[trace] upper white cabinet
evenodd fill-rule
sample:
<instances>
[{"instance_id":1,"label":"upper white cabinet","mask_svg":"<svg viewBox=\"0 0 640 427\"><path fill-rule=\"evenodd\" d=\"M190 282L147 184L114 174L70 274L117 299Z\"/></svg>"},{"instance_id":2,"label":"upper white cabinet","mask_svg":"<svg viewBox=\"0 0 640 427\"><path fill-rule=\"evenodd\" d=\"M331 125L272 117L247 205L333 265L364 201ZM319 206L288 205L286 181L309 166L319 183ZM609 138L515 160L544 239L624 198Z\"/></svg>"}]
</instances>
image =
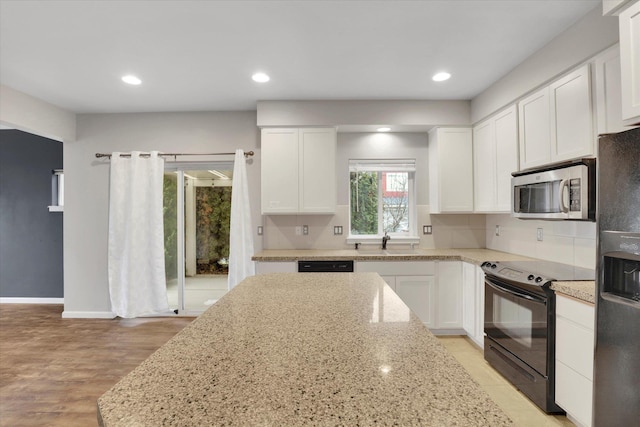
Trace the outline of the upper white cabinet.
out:
<instances>
[{"instance_id":1,"label":"upper white cabinet","mask_svg":"<svg viewBox=\"0 0 640 427\"><path fill-rule=\"evenodd\" d=\"M262 214L335 214L336 198L336 153L337 141L335 128L270 128L262 130L261 141L261 180Z\"/></svg>"},{"instance_id":2,"label":"upper white cabinet","mask_svg":"<svg viewBox=\"0 0 640 427\"><path fill-rule=\"evenodd\" d=\"M517 109L514 105L473 127L474 184L474 211L479 212L510 212L511 173L518 169L518 148Z\"/></svg>"},{"instance_id":3,"label":"upper white cabinet","mask_svg":"<svg viewBox=\"0 0 640 427\"><path fill-rule=\"evenodd\" d=\"M473 212L473 165L472 142L472 130L468 128L437 128L430 131L428 144L429 158L429 173L430 205L431 213L460 212Z\"/></svg>"},{"instance_id":4,"label":"upper white cabinet","mask_svg":"<svg viewBox=\"0 0 640 427\"><path fill-rule=\"evenodd\" d=\"M620 13L619 18L620 47L622 102L622 118L630 124L640 122L640 1L637 1Z\"/></svg>"},{"instance_id":5,"label":"upper white cabinet","mask_svg":"<svg viewBox=\"0 0 640 427\"><path fill-rule=\"evenodd\" d=\"M587 64L523 99L518 103L519 125L520 169L525 169L549 163L585 156L593 155L594 139L592 122L590 68Z\"/></svg>"},{"instance_id":6,"label":"upper white cabinet","mask_svg":"<svg viewBox=\"0 0 640 427\"><path fill-rule=\"evenodd\" d=\"M594 58L594 73L596 92L596 110L597 114L596 123L597 134L614 133L627 129L622 119L621 78L620 55L619 45L615 45L600 54Z\"/></svg>"}]
</instances>

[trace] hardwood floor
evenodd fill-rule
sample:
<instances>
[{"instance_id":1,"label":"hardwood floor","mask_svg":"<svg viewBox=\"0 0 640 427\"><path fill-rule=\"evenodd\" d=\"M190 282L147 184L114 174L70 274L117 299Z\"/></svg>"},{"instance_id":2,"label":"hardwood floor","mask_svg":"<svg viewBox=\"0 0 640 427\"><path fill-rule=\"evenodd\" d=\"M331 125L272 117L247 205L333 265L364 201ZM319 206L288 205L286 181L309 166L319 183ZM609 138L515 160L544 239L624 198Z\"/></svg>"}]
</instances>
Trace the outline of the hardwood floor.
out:
<instances>
[{"instance_id":1,"label":"hardwood floor","mask_svg":"<svg viewBox=\"0 0 640 427\"><path fill-rule=\"evenodd\" d=\"M0 304L0 427L39 426L97 426L96 402L99 397L152 353L193 320L185 317L105 320L61 319L63 306L57 305ZM446 346L474 378L519 426L573 426L564 416L547 416L484 363L481 352L463 338L441 337L440 341Z\"/></svg>"},{"instance_id":2,"label":"hardwood floor","mask_svg":"<svg viewBox=\"0 0 640 427\"><path fill-rule=\"evenodd\" d=\"M0 426L97 426L96 399L193 320L193 318L157 318L104 320L100 319L61 319L63 305L0 304Z\"/></svg>"}]
</instances>

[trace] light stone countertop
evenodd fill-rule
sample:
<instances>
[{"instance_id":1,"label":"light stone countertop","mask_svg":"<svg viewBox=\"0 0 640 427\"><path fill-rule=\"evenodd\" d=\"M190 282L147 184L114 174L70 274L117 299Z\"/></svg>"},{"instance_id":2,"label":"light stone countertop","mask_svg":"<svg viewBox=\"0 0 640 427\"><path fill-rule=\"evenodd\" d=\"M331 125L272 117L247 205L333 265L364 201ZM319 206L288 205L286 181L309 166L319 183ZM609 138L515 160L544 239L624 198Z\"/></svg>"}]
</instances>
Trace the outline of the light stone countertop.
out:
<instances>
[{"instance_id":1,"label":"light stone countertop","mask_svg":"<svg viewBox=\"0 0 640 427\"><path fill-rule=\"evenodd\" d=\"M379 249L367 248L366 246L356 250L265 250L254 255L252 259L256 261L272 262L278 261L317 260L340 260L375 261L462 261L479 265L485 261L512 261L533 260L534 258L487 249L421 249L407 250L390 248L386 253ZM562 282L556 281L550 286L553 290L590 303L595 303L595 281L572 281Z\"/></svg>"},{"instance_id":2,"label":"light stone countertop","mask_svg":"<svg viewBox=\"0 0 640 427\"><path fill-rule=\"evenodd\" d=\"M595 297L596 293L595 288L595 281L556 281L551 284L551 289L558 293L570 296L585 302L595 304Z\"/></svg>"},{"instance_id":3,"label":"light stone countertop","mask_svg":"<svg viewBox=\"0 0 640 427\"><path fill-rule=\"evenodd\" d=\"M98 399L98 419L101 426L219 425L260 426L388 425L419 426L495 426L512 425L511 421L376 273L275 273L251 277L242 282Z\"/></svg>"},{"instance_id":4,"label":"light stone countertop","mask_svg":"<svg viewBox=\"0 0 640 427\"><path fill-rule=\"evenodd\" d=\"M344 260L367 261L447 261L462 261L479 265L485 261L517 261L533 259L528 257L487 249L425 249L417 248L413 250L389 247L386 251L375 248L360 247L360 249L344 250L265 250L258 253L251 258L255 261L265 261L269 262L278 261L319 260Z\"/></svg>"}]
</instances>

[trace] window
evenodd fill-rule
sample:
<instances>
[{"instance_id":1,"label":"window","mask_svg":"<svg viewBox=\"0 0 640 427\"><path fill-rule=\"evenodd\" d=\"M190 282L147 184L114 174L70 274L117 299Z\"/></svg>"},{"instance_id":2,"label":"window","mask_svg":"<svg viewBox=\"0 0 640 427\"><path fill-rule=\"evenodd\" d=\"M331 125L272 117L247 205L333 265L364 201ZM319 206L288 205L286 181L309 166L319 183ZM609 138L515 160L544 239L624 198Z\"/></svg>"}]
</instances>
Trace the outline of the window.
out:
<instances>
[{"instance_id":1,"label":"window","mask_svg":"<svg viewBox=\"0 0 640 427\"><path fill-rule=\"evenodd\" d=\"M62 169L56 169L52 171L52 204L48 208L50 212L62 212L64 209L64 173Z\"/></svg>"},{"instance_id":2,"label":"window","mask_svg":"<svg viewBox=\"0 0 640 427\"><path fill-rule=\"evenodd\" d=\"M414 176L415 172L415 160L353 160L349 160L350 180L350 237L380 237L386 233L397 236L416 237L415 224Z\"/></svg>"}]
</instances>

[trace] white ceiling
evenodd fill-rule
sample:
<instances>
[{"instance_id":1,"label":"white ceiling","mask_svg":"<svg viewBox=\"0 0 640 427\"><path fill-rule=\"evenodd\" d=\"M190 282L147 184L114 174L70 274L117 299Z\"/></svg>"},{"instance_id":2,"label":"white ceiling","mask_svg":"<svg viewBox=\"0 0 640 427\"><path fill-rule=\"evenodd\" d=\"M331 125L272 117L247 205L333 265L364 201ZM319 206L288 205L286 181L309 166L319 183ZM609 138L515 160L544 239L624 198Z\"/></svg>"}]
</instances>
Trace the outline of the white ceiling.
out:
<instances>
[{"instance_id":1,"label":"white ceiling","mask_svg":"<svg viewBox=\"0 0 640 427\"><path fill-rule=\"evenodd\" d=\"M392 99L412 100L471 99L602 2L595 0L306 1L20 1L0 0L0 83L77 113L242 110L255 110L257 100ZM122 74L134 73L144 81L141 86L128 86L119 81ZM264 85L253 82L250 77L256 70L268 73L272 80ZM432 82L431 75L445 69L454 76L445 83Z\"/></svg>"}]
</instances>

